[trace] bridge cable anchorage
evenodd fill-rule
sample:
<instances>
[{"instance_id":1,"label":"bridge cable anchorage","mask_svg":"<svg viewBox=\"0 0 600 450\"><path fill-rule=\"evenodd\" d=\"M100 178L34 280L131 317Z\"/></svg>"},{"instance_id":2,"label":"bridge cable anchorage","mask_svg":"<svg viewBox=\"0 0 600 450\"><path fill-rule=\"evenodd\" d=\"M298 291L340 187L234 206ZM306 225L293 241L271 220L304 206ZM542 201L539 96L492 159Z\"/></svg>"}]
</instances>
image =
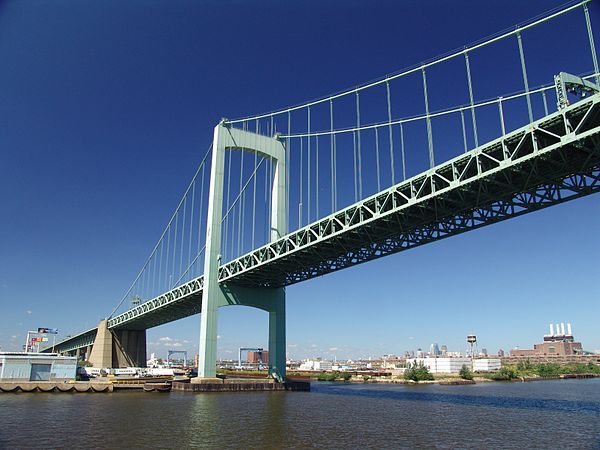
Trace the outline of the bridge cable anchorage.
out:
<instances>
[{"instance_id":1,"label":"bridge cable anchorage","mask_svg":"<svg viewBox=\"0 0 600 450\"><path fill-rule=\"evenodd\" d=\"M529 118L529 122L532 123L533 121L533 114L531 100L529 90L529 85L528 80L525 60L522 39L521 33L517 32L516 36L517 36L518 45L523 79L526 96L528 111Z\"/></svg>"},{"instance_id":2,"label":"bridge cable anchorage","mask_svg":"<svg viewBox=\"0 0 600 450\"><path fill-rule=\"evenodd\" d=\"M423 86L425 107L426 118L427 132L427 138L428 142L429 156L430 168L433 168L435 165L434 151L433 144L432 130L431 119L429 111L426 72L424 67L422 71Z\"/></svg>"},{"instance_id":3,"label":"bridge cable anchorage","mask_svg":"<svg viewBox=\"0 0 600 450\"><path fill-rule=\"evenodd\" d=\"M460 49L402 70L397 73L386 76L364 84L358 87L353 87L343 91L311 101L305 103L266 113L226 121L227 124L234 124L249 120L260 119L283 114L303 109L309 106L314 106L349 95L353 94L358 91L362 91L417 72L424 68L428 68L464 55L464 47ZM557 8L549 11L545 14L533 19L529 22L525 22L520 25L518 29L513 29L492 35L467 47L469 52L482 48L510 37L524 31L538 26L577 9L590 2L592 0L583 0L562 9Z\"/></svg>"},{"instance_id":4,"label":"bridge cable anchorage","mask_svg":"<svg viewBox=\"0 0 600 450\"><path fill-rule=\"evenodd\" d=\"M595 79L596 85L600 85L600 71L596 52L590 17L588 9L587 2L583 2L583 8L585 17L588 36L593 65L594 73L596 74Z\"/></svg>"},{"instance_id":5,"label":"bridge cable anchorage","mask_svg":"<svg viewBox=\"0 0 600 450\"><path fill-rule=\"evenodd\" d=\"M470 66L469 54L467 49L465 49L464 54L468 85L469 97L471 108L470 107L471 114L473 131L474 143L475 147L479 146L477 126L475 111L474 95L473 94L472 80Z\"/></svg>"},{"instance_id":6,"label":"bridge cable anchorage","mask_svg":"<svg viewBox=\"0 0 600 450\"><path fill-rule=\"evenodd\" d=\"M395 172L394 153L394 149L392 121L392 108L390 86L389 80L386 80L387 111L388 117L389 142L390 150L390 156L391 178L392 185L396 184L395 183ZM406 179L405 170L404 154L402 154L403 174L403 179Z\"/></svg>"}]
</instances>

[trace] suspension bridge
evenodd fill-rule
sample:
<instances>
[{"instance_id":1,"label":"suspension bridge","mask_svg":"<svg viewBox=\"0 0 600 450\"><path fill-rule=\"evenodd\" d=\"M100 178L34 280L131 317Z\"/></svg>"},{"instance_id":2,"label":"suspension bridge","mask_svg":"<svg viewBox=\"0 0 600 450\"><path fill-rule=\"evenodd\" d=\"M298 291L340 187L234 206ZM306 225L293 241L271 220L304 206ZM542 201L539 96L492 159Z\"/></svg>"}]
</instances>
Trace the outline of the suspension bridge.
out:
<instances>
[{"instance_id":1,"label":"suspension bridge","mask_svg":"<svg viewBox=\"0 0 600 450\"><path fill-rule=\"evenodd\" d=\"M285 377L285 287L306 280L600 191L600 75L588 0L567 5L474 44L363 85L296 106L236 120L223 119L214 129L213 139L182 198L145 263L113 311L98 327L71 336L55 345L57 352L86 352L86 357L99 366L144 365L147 329L196 314L201 316L199 377L209 379L215 376L218 308L231 305L246 305L269 312L269 371L276 377ZM539 32L562 28L568 23L574 31L570 44L581 50L575 54L557 54ZM503 83L490 83L490 72L500 72ZM501 67L488 61L502 59ZM537 62L532 71L529 55Z\"/></svg>"}]
</instances>

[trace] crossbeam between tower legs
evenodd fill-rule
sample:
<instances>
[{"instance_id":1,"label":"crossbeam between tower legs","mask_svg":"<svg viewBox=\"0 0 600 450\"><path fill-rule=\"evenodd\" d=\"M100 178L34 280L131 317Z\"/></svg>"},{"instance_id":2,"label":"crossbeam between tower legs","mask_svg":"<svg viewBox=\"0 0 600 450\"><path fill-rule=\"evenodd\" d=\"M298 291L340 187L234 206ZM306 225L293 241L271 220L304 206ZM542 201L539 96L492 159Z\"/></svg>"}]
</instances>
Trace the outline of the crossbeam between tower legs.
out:
<instances>
[{"instance_id":1,"label":"crossbeam between tower legs","mask_svg":"<svg viewBox=\"0 0 600 450\"><path fill-rule=\"evenodd\" d=\"M258 307L270 312L270 356L273 349L273 365L270 358L269 366L276 367L280 376L285 376L285 292L282 288L272 295L265 295L259 306L255 300L256 294L260 291L246 291L238 296L234 303L229 302L219 283L218 274L220 263L221 224L222 220L224 173L224 156L226 151L238 150L261 154L271 160L275 165L274 178L272 187L271 220L271 241L275 240L287 233L286 215L285 174L285 149L281 141L277 139L225 126L223 121L215 127L213 141L206 238L206 245L201 317L198 379L210 379L216 376L217 329L218 323L218 307L235 304Z\"/></svg>"}]
</instances>

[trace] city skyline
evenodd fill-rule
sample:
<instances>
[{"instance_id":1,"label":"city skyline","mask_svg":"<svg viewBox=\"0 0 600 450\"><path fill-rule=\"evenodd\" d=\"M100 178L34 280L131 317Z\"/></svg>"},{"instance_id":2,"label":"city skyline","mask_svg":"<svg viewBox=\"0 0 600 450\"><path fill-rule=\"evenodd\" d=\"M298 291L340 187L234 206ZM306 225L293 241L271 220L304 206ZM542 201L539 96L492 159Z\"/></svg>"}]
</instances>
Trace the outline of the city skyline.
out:
<instances>
[{"instance_id":1,"label":"city skyline","mask_svg":"<svg viewBox=\"0 0 600 450\"><path fill-rule=\"evenodd\" d=\"M0 137L6 163L0 183L6 217L0 225L3 253L0 277L0 300L11 307L0 319L0 345L5 350L20 350L27 330L42 327L59 327L62 336L95 327L100 319L109 314L147 255L199 161L221 112L235 117L305 100L414 64L527 19L560 3L536 1L514 8L491 4L488 11L473 9L464 17L442 1L429 15L416 3L388 5L397 14L428 19L437 33L416 43L409 38L419 36L415 24L393 30L378 26L385 18L381 11L365 11L352 1L343 13L327 2L322 12L342 14L335 28L323 29L321 19L312 18L316 33L301 36L303 8L271 5L276 18L298 13L284 39L263 52L260 32L255 36L239 17L222 46L229 50L221 56L214 49L216 40L205 46L199 43L215 34L226 13L213 5L202 15L204 30L178 10L151 8L142 19L139 34L128 31L125 20L133 11L123 6L123 19L94 15L95 9L66 8L64 17L55 9L43 15L29 7L11 3L0 8L0 54L13 70L0 73L0 85L6 86L5 101L0 102L0 118L7 124ZM600 348L595 319L598 312L592 259L600 247L600 239L593 234L600 198L591 196L352 268L288 288L288 355L376 356L439 343L464 352L466 334L475 333L489 350L531 346L551 322L569 321L587 351ZM220 310L218 356L235 355L239 346L267 347L267 314L241 307ZM148 331L148 353L177 349L197 353L199 321L198 315ZM169 27L175 36L165 41L153 32L159 24ZM86 34L74 19L79 13L100 37ZM239 84L238 62L250 63L253 70L244 75L245 86ZM273 54L295 54L283 69L273 62ZM374 42L380 43L383 56L368 53ZM247 10L251 18L266 26L266 18ZM342 53L338 61L327 60L332 49ZM360 64L351 64L352 51L360 55ZM309 65L317 60L322 70L316 74ZM72 32L85 37L80 43L71 40ZM598 17L598 5L591 3L592 17ZM219 69L211 72L203 60L210 61ZM467 32L460 24L478 23ZM102 28L107 20L114 26L110 32ZM358 21L365 26L357 30L350 26ZM354 38L351 46L346 38L350 30ZM323 49L319 43L328 41L331 47ZM238 44L243 39L253 52ZM391 52L399 54L390 66ZM584 57L587 49L573 49ZM171 20L163 24L161 14Z\"/></svg>"}]
</instances>

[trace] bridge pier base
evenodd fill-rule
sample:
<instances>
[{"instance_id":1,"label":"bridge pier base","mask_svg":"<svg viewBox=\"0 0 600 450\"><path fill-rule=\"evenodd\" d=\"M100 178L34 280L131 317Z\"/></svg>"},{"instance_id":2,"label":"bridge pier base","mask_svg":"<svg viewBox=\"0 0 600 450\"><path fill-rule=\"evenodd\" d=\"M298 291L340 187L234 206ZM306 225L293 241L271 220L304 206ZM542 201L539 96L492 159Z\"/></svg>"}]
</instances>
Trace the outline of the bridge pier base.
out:
<instances>
[{"instance_id":1,"label":"bridge pier base","mask_svg":"<svg viewBox=\"0 0 600 450\"><path fill-rule=\"evenodd\" d=\"M246 287L222 284L219 289L215 303L214 327L201 329L206 347L209 347L208 343L213 343L211 348L200 354L199 368L203 368L205 375L191 381L200 383L204 378L213 379L216 375L216 356L217 328L216 324L218 308L228 306L246 306L260 309L269 313L269 359L268 363L269 375L279 379L284 379L286 372L286 321L285 288L260 288Z\"/></svg>"},{"instance_id":2,"label":"bridge pier base","mask_svg":"<svg viewBox=\"0 0 600 450\"><path fill-rule=\"evenodd\" d=\"M102 320L98 326L96 338L87 359L93 367L104 368L145 367L146 363L146 330L120 330L112 331L108 329L107 320Z\"/></svg>"}]
</instances>

